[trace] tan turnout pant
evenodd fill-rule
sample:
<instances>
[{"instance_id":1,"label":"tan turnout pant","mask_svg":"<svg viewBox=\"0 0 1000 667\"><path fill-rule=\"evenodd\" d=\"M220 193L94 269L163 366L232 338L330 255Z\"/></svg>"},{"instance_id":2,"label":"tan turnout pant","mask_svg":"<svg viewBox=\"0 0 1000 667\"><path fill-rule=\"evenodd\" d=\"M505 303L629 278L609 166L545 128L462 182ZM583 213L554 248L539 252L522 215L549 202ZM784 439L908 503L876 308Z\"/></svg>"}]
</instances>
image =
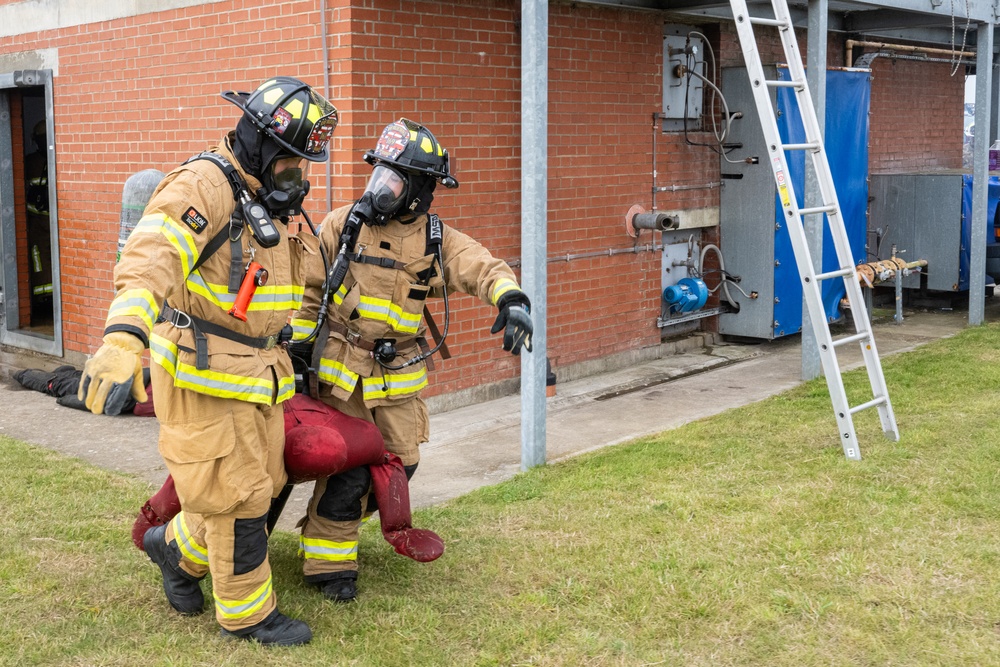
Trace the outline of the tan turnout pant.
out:
<instances>
[{"instance_id":1,"label":"tan turnout pant","mask_svg":"<svg viewBox=\"0 0 1000 667\"><path fill-rule=\"evenodd\" d=\"M284 422L282 407L208 396L173 386L173 378L155 363L150 369L160 427L159 450L174 481L183 511L172 520L165 535L168 542L177 539L182 555L181 568L199 578L211 571L216 617L223 629L240 630L262 621L276 606L267 554L266 520L272 497L276 496L287 480L283 464Z\"/></svg>"}]
</instances>

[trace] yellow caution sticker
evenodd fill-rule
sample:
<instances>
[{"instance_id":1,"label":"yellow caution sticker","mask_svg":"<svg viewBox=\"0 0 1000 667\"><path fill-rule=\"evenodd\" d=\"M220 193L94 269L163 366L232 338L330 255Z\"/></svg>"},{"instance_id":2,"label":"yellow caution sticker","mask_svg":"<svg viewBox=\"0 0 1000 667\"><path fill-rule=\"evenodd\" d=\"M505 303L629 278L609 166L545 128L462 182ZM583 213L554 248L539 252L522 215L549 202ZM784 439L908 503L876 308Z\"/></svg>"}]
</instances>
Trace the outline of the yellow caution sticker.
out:
<instances>
[{"instance_id":1,"label":"yellow caution sticker","mask_svg":"<svg viewBox=\"0 0 1000 667\"><path fill-rule=\"evenodd\" d=\"M790 206L790 198L788 188L785 179L784 171L781 168L780 158L775 158L775 176L780 198L782 203L782 206L786 208Z\"/></svg>"}]
</instances>

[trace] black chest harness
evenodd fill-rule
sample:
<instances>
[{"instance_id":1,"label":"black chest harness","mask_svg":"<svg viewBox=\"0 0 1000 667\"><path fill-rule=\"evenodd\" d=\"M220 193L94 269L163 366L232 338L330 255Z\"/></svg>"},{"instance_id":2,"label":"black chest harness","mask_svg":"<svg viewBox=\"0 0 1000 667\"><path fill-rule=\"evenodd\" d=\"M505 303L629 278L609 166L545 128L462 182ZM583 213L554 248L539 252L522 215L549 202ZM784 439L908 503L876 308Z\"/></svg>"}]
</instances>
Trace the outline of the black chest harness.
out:
<instances>
[{"instance_id":1,"label":"black chest harness","mask_svg":"<svg viewBox=\"0 0 1000 667\"><path fill-rule=\"evenodd\" d=\"M230 267L228 285L228 292L234 295L238 292L246 270L243 258L242 235L245 227L255 228L250 219L259 218L264 214L249 210L251 206L263 209L260 205L250 200L245 182L232 163L217 153L203 152L187 160L184 164L199 160L206 160L214 164L222 170L231 187L236 205L228 225L219 231L208 243L191 269L189 275L198 269L228 241L230 248ZM180 328L191 328L195 339L196 366L197 370L207 370L209 366L206 334L218 336L253 348L267 350L291 340L292 328L287 324L277 333L263 337L247 336L223 326L173 308L165 302L157 322L168 321L174 326ZM259 243L262 237L252 231L254 237ZM262 223L256 220L258 228ZM273 226L269 219L267 224Z\"/></svg>"}]
</instances>

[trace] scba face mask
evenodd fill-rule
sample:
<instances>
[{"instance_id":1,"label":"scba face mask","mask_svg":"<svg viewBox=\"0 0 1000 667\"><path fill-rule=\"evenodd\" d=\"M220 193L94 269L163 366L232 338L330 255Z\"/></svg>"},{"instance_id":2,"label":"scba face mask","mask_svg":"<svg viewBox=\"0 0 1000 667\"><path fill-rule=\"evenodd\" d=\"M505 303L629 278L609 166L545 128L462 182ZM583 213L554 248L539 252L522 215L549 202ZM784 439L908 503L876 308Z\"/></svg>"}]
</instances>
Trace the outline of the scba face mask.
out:
<instances>
[{"instance_id":1,"label":"scba face mask","mask_svg":"<svg viewBox=\"0 0 1000 667\"><path fill-rule=\"evenodd\" d=\"M367 201L372 210L372 214L365 219L366 224L381 226L385 224L403 209L406 198L408 184L406 178L395 170L384 165L378 164L374 168L362 198Z\"/></svg>"},{"instance_id":2,"label":"scba face mask","mask_svg":"<svg viewBox=\"0 0 1000 667\"><path fill-rule=\"evenodd\" d=\"M285 159L274 160L261 181L268 194L264 194L263 202L269 210L272 216L279 217L298 215L301 211L302 204L309 191L310 185L307 176L309 163L305 162L305 167L295 166L285 166ZM287 160L297 165L303 162L297 158Z\"/></svg>"}]
</instances>

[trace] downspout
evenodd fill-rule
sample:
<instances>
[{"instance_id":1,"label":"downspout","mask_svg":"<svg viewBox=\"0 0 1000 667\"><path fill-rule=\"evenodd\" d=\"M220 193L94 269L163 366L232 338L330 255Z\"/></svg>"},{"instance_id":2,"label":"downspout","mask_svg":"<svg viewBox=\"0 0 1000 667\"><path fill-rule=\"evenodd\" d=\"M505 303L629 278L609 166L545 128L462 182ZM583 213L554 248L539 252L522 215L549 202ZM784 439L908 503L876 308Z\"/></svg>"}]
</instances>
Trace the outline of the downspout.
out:
<instances>
[{"instance_id":1,"label":"downspout","mask_svg":"<svg viewBox=\"0 0 1000 667\"><path fill-rule=\"evenodd\" d=\"M320 0L321 26L321 46L323 54L323 63L324 71L323 76L324 96L328 101L330 98L330 74L329 53L327 45L327 21L326 0ZM326 206L323 216L332 209L332 176L331 171L332 151L328 151L328 157L325 164L326 182Z\"/></svg>"}]
</instances>

